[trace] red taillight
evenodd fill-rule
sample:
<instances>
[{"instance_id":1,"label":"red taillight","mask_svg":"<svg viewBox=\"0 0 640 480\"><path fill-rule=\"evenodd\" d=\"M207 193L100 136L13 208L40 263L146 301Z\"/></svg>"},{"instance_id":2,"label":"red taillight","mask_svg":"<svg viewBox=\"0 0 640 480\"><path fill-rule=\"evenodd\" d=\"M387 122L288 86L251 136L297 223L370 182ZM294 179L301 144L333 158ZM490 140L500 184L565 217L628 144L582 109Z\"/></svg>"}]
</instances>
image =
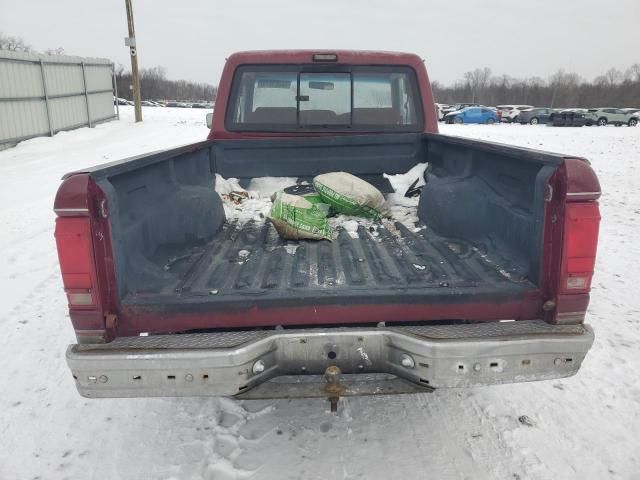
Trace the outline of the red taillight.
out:
<instances>
[{"instance_id":1,"label":"red taillight","mask_svg":"<svg viewBox=\"0 0 640 480\"><path fill-rule=\"evenodd\" d=\"M597 202L585 202L583 203L567 203L565 214L564 243L562 275L560 289L562 294L589 293L595 263L600 217L601 219Z\"/></svg>"},{"instance_id":2,"label":"red taillight","mask_svg":"<svg viewBox=\"0 0 640 480\"><path fill-rule=\"evenodd\" d=\"M70 309L78 309L85 310L97 308L95 267L93 261L90 219L86 217L58 217L56 223L55 236L63 282Z\"/></svg>"}]
</instances>

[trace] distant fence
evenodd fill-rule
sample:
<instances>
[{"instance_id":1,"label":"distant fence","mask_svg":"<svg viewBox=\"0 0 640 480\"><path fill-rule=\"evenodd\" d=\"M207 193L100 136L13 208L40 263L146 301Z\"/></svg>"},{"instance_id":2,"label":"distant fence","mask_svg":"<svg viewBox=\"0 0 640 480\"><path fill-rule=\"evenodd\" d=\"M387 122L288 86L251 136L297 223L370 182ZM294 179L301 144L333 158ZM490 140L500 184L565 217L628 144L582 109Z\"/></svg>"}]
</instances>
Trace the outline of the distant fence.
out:
<instances>
[{"instance_id":1,"label":"distant fence","mask_svg":"<svg viewBox=\"0 0 640 480\"><path fill-rule=\"evenodd\" d=\"M99 123L117 118L117 114L114 110L114 65L107 59L55 56L6 51L0 51L0 150L24 140L39 136L53 135L60 131L86 126L92 127Z\"/></svg>"}]
</instances>

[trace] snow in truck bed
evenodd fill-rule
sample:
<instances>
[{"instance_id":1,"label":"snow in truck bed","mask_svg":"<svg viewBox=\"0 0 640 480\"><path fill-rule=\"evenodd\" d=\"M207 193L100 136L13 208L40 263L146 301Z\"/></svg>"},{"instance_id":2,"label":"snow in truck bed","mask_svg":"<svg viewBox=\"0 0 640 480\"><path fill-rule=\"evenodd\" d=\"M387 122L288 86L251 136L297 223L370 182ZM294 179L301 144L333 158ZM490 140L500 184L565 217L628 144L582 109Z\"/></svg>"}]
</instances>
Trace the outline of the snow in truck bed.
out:
<instances>
[{"instance_id":1,"label":"snow in truck bed","mask_svg":"<svg viewBox=\"0 0 640 480\"><path fill-rule=\"evenodd\" d=\"M247 221L261 222L266 221L272 206L271 198L273 194L297 183L307 184L306 180L300 183L296 177L260 177L252 179L246 190L235 177L227 179L216 173L215 187L216 191L222 198L227 222L242 227ZM427 164L421 163L416 165L406 173L393 175L383 174L393 188L393 192L386 193L385 198L391 212L391 218L382 221L382 225L391 225L395 222L400 222L411 230L416 229L417 217L418 196L408 198L403 195L412 185L419 187L424 185L424 174ZM360 225L368 228L377 223L368 219L340 214L329 218L330 227L335 231L341 227L356 239L356 230ZM233 195L241 192L242 196Z\"/></svg>"}]
</instances>

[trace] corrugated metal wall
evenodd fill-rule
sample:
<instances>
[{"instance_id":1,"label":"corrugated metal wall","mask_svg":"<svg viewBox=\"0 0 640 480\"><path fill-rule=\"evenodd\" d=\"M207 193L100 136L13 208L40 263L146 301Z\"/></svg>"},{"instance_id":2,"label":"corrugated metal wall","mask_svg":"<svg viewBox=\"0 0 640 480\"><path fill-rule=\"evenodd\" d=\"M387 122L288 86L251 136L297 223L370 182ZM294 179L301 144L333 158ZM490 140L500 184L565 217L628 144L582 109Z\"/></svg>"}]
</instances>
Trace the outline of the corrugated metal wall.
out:
<instances>
[{"instance_id":1,"label":"corrugated metal wall","mask_svg":"<svg viewBox=\"0 0 640 480\"><path fill-rule=\"evenodd\" d=\"M85 126L90 126L116 118L113 99L113 64L106 59L73 57L67 56L52 56L18 52L0 51L0 149L13 145L19 141L38 136L52 135L59 131Z\"/></svg>"}]
</instances>

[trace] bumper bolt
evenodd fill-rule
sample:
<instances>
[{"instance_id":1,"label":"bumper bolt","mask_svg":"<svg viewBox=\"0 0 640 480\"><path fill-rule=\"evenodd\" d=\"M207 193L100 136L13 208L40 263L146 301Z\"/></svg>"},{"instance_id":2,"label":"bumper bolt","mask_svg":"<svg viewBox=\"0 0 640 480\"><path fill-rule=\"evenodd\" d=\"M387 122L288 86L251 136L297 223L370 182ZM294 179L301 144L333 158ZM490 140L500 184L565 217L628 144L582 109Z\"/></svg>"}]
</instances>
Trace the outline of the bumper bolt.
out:
<instances>
[{"instance_id":1,"label":"bumper bolt","mask_svg":"<svg viewBox=\"0 0 640 480\"><path fill-rule=\"evenodd\" d=\"M263 361L261 360L257 360L253 365L252 370L254 374L258 374L264 372L265 368L265 365Z\"/></svg>"},{"instance_id":2,"label":"bumper bolt","mask_svg":"<svg viewBox=\"0 0 640 480\"><path fill-rule=\"evenodd\" d=\"M481 366L480 363L475 363L473 367L474 371L479 372L481 370Z\"/></svg>"},{"instance_id":3,"label":"bumper bolt","mask_svg":"<svg viewBox=\"0 0 640 480\"><path fill-rule=\"evenodd\" d=\"M401 359L401 365L407 368L413 368L415 367L415 363L413 359L410 355L406 354L402 354Z\"/></svg>"},{"instance_id":4,"label":"bumper bolt","mask_svg":"<svg viewBox=\"0 0 640 480\"><path fill-rule=\"evenodd\" d=\"M554 364L557 366L561 365L563 363L562 360L563 359L557 358L554 360Z\"/></svg>"},{"instance_id":5,"label":"bumper bolt","mask_svg":"<svg viewBox=\"0 0 640 480\"><path fill-rule=\"evenodd\" d=\"M102 375L98 377L99 382L102 383L107 383L108 379L109 378L105 375Z\"/></svg>"},{"instance_id":6,"label":"bumper bolt","mask_svg":"<svg viewBox=\"0 0 640 480\"><path fill-rule=\"evenodd\" d=\"M185 380L189 382L193 381L194 378L192 374L186 374L185 376Z\"/></svg>"}]
</instances>

